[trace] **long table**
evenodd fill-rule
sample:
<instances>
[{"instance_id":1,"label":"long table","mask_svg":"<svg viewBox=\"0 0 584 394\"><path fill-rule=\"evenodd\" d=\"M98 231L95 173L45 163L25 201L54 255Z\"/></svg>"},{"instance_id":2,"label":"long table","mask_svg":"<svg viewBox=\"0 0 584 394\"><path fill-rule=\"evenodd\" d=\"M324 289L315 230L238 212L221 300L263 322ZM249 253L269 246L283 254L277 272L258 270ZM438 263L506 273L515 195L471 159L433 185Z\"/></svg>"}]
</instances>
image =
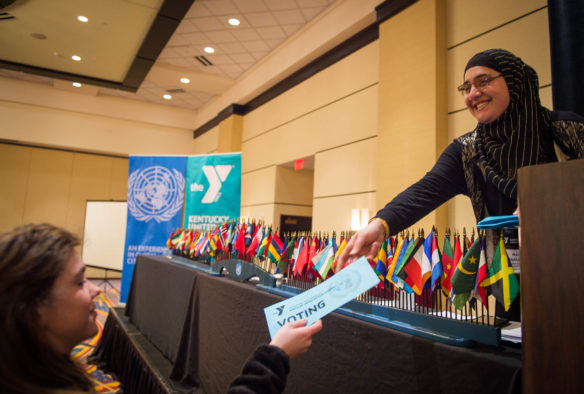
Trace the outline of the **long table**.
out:
<instances>
[{"instance_id":1,"label":"long table","mask_svg":"<svg viewBox=\"0 0 584 394\"><path fill-rule=\"evenodd\" d=\"M283 298L257 289L253 285L207 274L187 265L171 261L167 257L138 256L126 309L128 319L144 337L148 339L173 366L168 378L182 387L190 387L193 392L225 393L229 384L239 373L244 362L258 345L270 341L263 308L279 301ZM371 392L420 393L498 393L521 392L521 350L516 348L477 345L471 348L456 347L435 342L333 312L323 319L323 330L313 338L313 344L308 352L291 361L291 369L285 393L360 393ZM100 343L100 347L107 348L108 343Z\"/></svg>"}]
</instances>

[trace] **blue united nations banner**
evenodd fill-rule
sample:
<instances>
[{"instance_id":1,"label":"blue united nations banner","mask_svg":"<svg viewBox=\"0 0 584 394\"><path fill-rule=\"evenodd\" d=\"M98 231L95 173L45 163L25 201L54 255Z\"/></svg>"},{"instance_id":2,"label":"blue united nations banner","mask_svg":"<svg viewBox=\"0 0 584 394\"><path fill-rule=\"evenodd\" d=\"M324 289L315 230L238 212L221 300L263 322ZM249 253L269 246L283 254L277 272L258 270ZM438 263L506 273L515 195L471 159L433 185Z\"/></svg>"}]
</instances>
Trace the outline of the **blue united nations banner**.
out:
<instances>
[{"instance_id":1,"label":"blue united nations banner","mask_svg":"<svg viewBox=\"0 0 584 394\"><path fill-rule=\"evenodd\" d=\"M241 153L189 156L187 160L187 168L186 195L184 227L194 229L211 229L221 224L228 219L234 219L240 217L241 189Z\"/></svg>"},{"instance_id":2,"label":"blue united nations banner","mask_svg":"<svg viewBox=\"0 0 584 394\"><path fill-rule=\"evenodd\" d=\"M127 202L128 210L120 302L126 302L137 255L141 254L160 255L170 255L170 250L166 247L166 242L170 234L181 225L185 185L186 156L129 156L129 172Z\"/></svg>"}]
</instances>

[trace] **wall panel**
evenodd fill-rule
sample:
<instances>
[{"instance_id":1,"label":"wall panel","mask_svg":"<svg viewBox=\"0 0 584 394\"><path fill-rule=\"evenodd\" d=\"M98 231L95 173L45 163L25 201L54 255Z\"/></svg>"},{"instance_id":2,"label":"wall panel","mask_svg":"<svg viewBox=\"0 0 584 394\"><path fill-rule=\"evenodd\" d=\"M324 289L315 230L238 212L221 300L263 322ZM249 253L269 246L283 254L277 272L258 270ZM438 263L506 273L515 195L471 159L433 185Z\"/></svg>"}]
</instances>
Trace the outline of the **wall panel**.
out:
<instances>
[{"instance_id":1,"label":"wall panel","mask_svg":"<svg viewBox=\"0 0 584 394\"><path fill-rule=\"evenodd\" d=\"M0 144L0 181L3 186L0 190L0 231L8 231L21 224L47 222L66 228L83 239L86 200L125 200L127 191L128 159L115 157L7 144Z\"/></svg>"},{"instance_id":2,"label":"wall panel","mask_svg":"<svg viewBox=\"0 0 584 394\"><path fill-rule=\"evenodd\" d=\"M547 0L492 0L487 3L481 0L448 0L447 5L447 46L451 47L485 32L495 27L503 25L542 7L547 6Z\"/></svg>"},{"instance_id":3,"label":"wall panel","mask_svg":"<svg viewBox=\"0 0 584 394\"><path fill-rule=\"evenodd\" d=\"M446 79L446 72L445 3L437 0L420 0L380 25L380 43L379 124L376 187L378 209L383 206L411 184L417 181L432 167L446 143L447 138ZM442 210L436 210L422 220L422 225L429 226L446 222L447 213ZM391 178L386 177L384 173L392 173Z\"/></svg>"},{"instance_id":4,"label":"wall panel","mask_svg":"<svg viewBox=\"0 0 584 394\"><path fill-rule=\"evenodd\" d=\"M125 158L111 158L112 165L111 168L111 173L109 190L110 192L110 198L114 200L121 200L123 201L127 200L128 179L129 171L129 160Z\"/></svg>"},{"instance_id":5,"label":"wall panel","mask_svg":"<svg viewBox=\"0 0 584 394\"><path fill-rule=\"evenodd\" d=\"M29 181L31 160L32 160L32 150L26 147L3 144L0 145L0 233L6 232L19 225L23 224L25 203Z\"/></svg>"},{"instance_id":6,"label":"wall panel","mask_svg":"<svg viewBox=\"0 0 584 394\"><path fill-rule=\"evenodd\" d=\"M38 144L53 147L58 147L104 153L123 154L191 154L194 144L192 130L166 127L157 125L82 113L15 103L0 101L0 116L3 120L3 126L0 130L0 137L7 140Z\"/></svg>"},{"instance_id":7,"label":"wall panel","mask_svg":"<svg viewBox=\"0 0 584 394\"><path fill-rule=\"evenodd\" d=\"M275 201L279 204L289 203L287 204L306 205L311 209L313 195L314 171L307 169L297 171L292 168L280 166L276 167L275 192Z\"/></svg>"},{"instance_id":8,"label":"wall panel","mask_svg":"<svg viewBox=\"0 0 584 394\"><path fill-rule=\"evenodd\" d=\"M241 203L242 207L246 206L262 204L270 204L274 202L275 192L276 166L271 166L255 171L242 173L242 188Z\"/></svg>"},{"instance_id":9,"label":"wall panel","mask_svg":"<svg viewBox=\"0 0 584 394\"><path fill-rule=\"evenodd\" d=\"M192 154L207 154L216 153L218 149L219 124L201 135L195 139L193 150Z\"/></svg>"},{"instance_id":10,"label":"wall panel","mask_svg":"<svg viewBox=\"0 0 584 394\"><path fill-rule=\"evenodd\" d=\"M378 82L378 47L376 41L346 57L323 71L316 74L302 83L294 87L246 115L244 119L243 142L262 133L280 126L285 123L306 115L342 98L353 94L366 87Z\"/></svg>"},{"instance_id":11,"label":"wall panel","mask_svg":"<svg viewBox=\"0 0 584 394\"><path fill-rule=\"evenodd\" d=\"M68 201L66 228L76 234L82 234L84 229L86 202L88 200L108 200L110 197L110 188L112 168L112 159L109 157L74 153L70 190Z\"/></svg>"},{"instance_id":12,"label":"wall panel","mask_svg":"<svg viewBox=\"0 0 584 394\"><path fill-rule=\"evenodd\" d=\"M275 204L263 204L250 206L246 206L242 205L241 212L241 216L256 220L262 221L267 224L270 225L274 223Z\"/></svg>"},{"instance_id":13,"label":"wall panel","mask_svg":"<svg viewBox=\"0 0 584 394\"><path fill-rule=\"evenodd\" d=\"M32 152L29 180L27 187L23 223L35 223L48 222L60 226L66 226L67 208L71 187L74 153L54 150L31 148Z\"/></svg>"},{"instance_id":14,"label":"wall panel","mask_svg":"<svg viewBox=\"0 0 584 394\"><path fill-rule=\"evenodd\" d=\"M347 145L317 153L315 157L314 197L332 196L345 194L375 191L376 162L375 158L377 151L377 138L371 138Z\"/></svg>"},{"instance_id":15,"label":"wall panel","mask_svg":"<svg viewBox=\"0 0 584 394\"><path fill-rule=\"evenodd\" d=\"M376 135L377 131L377 86L374 85L321 108L317 111L311 112L288 123L284 124L257 137L242 143L242 149L244 157L242 165L243 172L275 164L279 164L312 155L316 152L356 141Z\"/></svg>"},{"instance_id":16,"label":"wall panel","mask_svg":"<svg viewBox=\"0 0 584 394\"><path fill-rule=\"evenodd\" d=\"M334 231L338 232L351 230L351 217L352 209L357 208L367 208L372 216L375 212L375 192L364 193L324 198L315 198L313 204L313 218L312 227L313 231L329 232Z\"/></svg>"}]
</instances>

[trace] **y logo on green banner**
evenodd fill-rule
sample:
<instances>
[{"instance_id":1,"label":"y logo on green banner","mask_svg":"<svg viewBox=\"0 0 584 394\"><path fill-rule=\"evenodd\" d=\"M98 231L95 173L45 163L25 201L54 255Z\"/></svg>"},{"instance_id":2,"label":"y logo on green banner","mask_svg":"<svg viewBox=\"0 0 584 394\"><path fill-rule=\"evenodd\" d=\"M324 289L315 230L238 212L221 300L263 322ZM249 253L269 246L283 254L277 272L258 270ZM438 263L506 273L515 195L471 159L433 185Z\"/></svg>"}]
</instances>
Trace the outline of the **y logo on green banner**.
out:
<instances>
[{"instance_id":1,"label":"y logo on green banner","mask_svg":"<svg viewBox=\"0 0 584 394\"><path fill-rule=\"evenodd\" d=\"M185 215L184 224L185 228L210 230L227 220L238 218L240 214L241 190L241 153L223 154L192 156L187 158L187 188L185 202Z\"/></svg>"},{"instance_id":2,"label":"y logo on green banner","mask_svg":"<svg viewBox=\"0 0 584 394\"><path fill-rule=\"evenodd\" d=\"M201 201L202 204L209 204L214 202L218 200L220 196L220 191L222 184L227 178L229 174L234 166L232 165L218 165L216 166L203 166L202 169L209 183L209 187L207 191L203 197Z\"/></svg>"}]
</instances>

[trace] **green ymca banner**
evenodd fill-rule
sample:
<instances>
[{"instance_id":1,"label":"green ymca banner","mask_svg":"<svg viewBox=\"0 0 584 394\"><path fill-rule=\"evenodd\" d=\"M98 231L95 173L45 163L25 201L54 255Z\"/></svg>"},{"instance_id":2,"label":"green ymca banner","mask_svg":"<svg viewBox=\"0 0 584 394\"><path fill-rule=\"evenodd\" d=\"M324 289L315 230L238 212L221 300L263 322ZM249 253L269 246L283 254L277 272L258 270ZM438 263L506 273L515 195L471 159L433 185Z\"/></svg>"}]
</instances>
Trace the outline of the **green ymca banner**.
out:
<instances>
[{"instance_id":1,"label":"green ymca banner","mask_svg":"<svg viewBox=\"0 0 584 394\"><path fill-rule=\"evenodd\" d=\"M240 216L241 194L241 153L222 154L191 156L187 158L184 228L210 230L230 219L235 219Z\"/></svg>"}]
</instances>

